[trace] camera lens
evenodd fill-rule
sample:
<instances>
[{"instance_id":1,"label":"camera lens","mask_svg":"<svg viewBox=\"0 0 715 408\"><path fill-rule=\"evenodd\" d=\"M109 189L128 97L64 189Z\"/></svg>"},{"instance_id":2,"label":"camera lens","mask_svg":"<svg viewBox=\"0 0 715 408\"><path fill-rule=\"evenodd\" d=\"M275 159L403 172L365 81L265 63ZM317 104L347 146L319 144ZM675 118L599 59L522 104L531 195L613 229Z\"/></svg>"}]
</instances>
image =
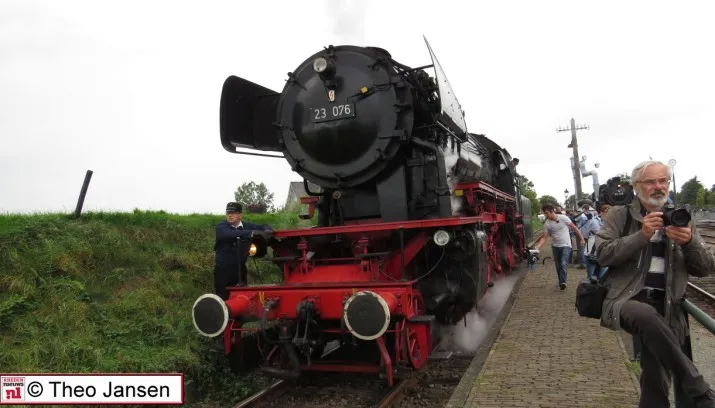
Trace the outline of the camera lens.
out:
<instances>
[{"instance_id":1,"label":"camera lens","mask_svg":"<svg viewBox=\"0 0 715 408\"><path fill-rule=\"evenodd\" d=\"M679 227L687 227L691 220L691 216L687 210L683 208L675 209L673 205L667 205L662 208L663 216L662 216L665 226L673 225Z\"/></svg>"},{"instance_id":2,"label":"camera lens","mask_svg":"<svg viewBox=\"0 0 715 408\"><path fill-rule=\"evenodd\" d=\"M673 211L670 217L671 224L678 227L687 227L690 221L691 221L691 217L687 210L683 209L678 209Z\"/></svg>"}]
</instances>

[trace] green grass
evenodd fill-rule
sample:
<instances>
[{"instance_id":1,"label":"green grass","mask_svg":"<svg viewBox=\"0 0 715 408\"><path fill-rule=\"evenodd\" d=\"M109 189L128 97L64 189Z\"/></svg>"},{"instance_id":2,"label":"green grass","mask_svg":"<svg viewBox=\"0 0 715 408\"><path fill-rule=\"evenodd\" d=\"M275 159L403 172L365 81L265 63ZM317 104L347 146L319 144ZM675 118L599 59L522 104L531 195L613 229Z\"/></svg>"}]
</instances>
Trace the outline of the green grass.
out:
<instances>
[{"instance_id":1,"label":"green grass","mask_svg":"<svg viewBox=\"0 0 715 408\"><path fill-rule=\"evenodd\" d=\"M639 361L634 361L626 360L625 363L628 369L632 372L639 378L641 374L641 367Z\"/></svg>"},{"instance_id":2,"label":"green grass","mask_svg":"<svg viewBox=\"0 0 715 408\"><path fill-rule=\"evenodd\" d=\"M213 291L213 249L215 225L222 220L222 216L195 214L186 216L136 210L132 213L86 213L78 220L59 214L19 215L0 215L0 362L3 372L109 372L183 372L185 376L186 401L190 403L226 404L245 397L260 385L260 379L232 374L222 354L212 350L213 341L197 334L192 324L190 310L195 299L202 294ZM250 282L278 282L281 276L278 268L264 260L248 262ZM271 224L274 229L288 229L298 227L297 213L278 214L244 215L251 222Z\"/></svg>"},{"instance_id":3,"label":"green grass","mask_svg":"<svg viewBox=\"0 0 715 408\"><path fill-rule=\"evenodd\" d=\"M535 234L540 230L543 228L543 223L538 219L537 215L533 215L531 218L531 222L532 230Z\"/></svg>"}]
</instances>

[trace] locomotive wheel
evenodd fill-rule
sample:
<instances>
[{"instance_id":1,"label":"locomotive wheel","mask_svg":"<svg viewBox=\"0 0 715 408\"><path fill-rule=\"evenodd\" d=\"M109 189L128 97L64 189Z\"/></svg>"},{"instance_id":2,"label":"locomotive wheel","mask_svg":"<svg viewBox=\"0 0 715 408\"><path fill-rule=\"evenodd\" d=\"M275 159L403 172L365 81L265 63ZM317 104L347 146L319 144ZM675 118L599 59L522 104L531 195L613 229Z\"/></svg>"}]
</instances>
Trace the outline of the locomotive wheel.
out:
<instances>
[{"instance_id":1,"label":"locomotive wheel","mask_svg":"<svg viewBox=\"0 0 715 408\"><path fill-rule=\"evenodd\" d=\"M510 271L514 269L516 265L514 253L514 248L512 244L504 240L501 245L502 253L502 263L504 267Z\"/></svg>"},{"instance_id":2,"label":"locomotive wheel","mask_svg":"<svg viewBox=\"0 0 715 408\"><path fill-rule=\"evenodd\" d=\"M430 353L427 338L430 334L429 331L430 325L425 323L413 323L407 322L405 331L406 349L410 362L415 369L420 369L427 360Z\"/></svg>"},{"instance_id":3,"label":"locomotive wheel","mask_svg":"<svg viewBox=\"0 0 715 408\"><path fill-rule=\"evenodd\" d=\"M431 325L428 323L414 323L407 321L405 323L405 329L403 333L404 344L403 348L411 364L415 369L419 369L424 365L428 358L431 351L429 348L429 343L428 339L431 334ZM413 299L413 305L416 315L424 315L426 311L422 297L415 296Z\"/></svg>"}]
</instances>

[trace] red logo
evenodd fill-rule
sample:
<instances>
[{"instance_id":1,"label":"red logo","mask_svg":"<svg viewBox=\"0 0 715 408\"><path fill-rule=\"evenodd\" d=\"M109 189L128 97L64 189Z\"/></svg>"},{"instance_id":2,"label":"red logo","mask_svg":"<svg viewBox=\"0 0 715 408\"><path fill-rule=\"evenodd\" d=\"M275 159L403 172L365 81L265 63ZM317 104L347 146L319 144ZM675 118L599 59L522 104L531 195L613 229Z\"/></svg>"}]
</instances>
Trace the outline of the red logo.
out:
<instances>
[{"instance_id":1,"label":"red logo","mask_svg":"<svg viewBox=\"0 0 715 408\"><path fill-rule=\"evenodd\" d=\"M4 376L0 378L0 403L15 403L25 401L25 377Z\"/></svg>"}]
</instances>

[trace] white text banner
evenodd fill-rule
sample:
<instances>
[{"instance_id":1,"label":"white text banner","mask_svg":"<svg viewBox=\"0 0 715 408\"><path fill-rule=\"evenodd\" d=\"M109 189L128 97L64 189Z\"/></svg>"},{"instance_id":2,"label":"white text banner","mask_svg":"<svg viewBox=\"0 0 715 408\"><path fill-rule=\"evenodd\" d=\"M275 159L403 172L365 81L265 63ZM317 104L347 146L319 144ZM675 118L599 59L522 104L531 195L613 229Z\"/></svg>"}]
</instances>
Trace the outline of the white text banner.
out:
<instances>
[{"instance_id":1,"label":"white text banner","mask_svg":"<svg viewBox=\"0 0 715 408\"><path fill-rule=\"evenodd\" d=\"M0 404L166 404L176 405L183 404L183 374L1 374L0 379Z\"/></svg>"}]
</instances>

